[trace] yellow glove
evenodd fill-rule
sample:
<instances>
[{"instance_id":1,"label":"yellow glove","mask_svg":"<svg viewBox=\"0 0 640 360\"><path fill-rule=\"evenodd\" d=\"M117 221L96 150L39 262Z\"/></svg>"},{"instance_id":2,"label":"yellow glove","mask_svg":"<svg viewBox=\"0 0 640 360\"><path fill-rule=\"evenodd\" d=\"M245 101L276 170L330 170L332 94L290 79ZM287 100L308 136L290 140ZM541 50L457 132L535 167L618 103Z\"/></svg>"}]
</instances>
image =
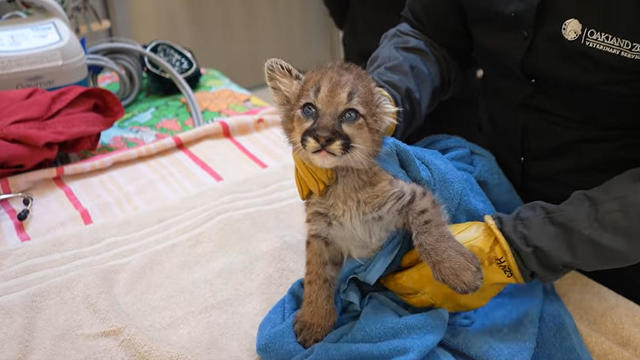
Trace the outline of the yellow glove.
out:
<instances>
[{"instance_id":1,"label":"yellow glove","mask_svg":"<svg viewBox=\"0 0 640 360\"><path fill-rule=\"evenodd\" d=\"M468 311L481 307L500 292L506 285L524 282L507 242L497 227L492 217L487 215L484 222L469 222L450 225L449 229L458 241L474 253L480 260L483 273L483 285L474 293L462 295L457 293L446 285L434 279L431 270L419 257L416 251L412 250L405 255L402 260L402 270L381 278L381 283L409 304L418 307L433 307L444 308L451 312Z\"/></svg>"},{"instance_id":2,"label":"yellow glove","mask_svg":"<svg viewBox=\"0 0 640 360\"><path fill-rule=\"evenodd\" d=\"M327 187L335 181L335 170L317 167L302 160L294 153L292 155L294 160L295 170L295 180L299 195L302 200L306 200L311 194L322 195ZM394 122L389 125L386 133L389 137L392 135L395 129L396 123ZM388 97L393 104L394 102L390 95L385 91L381 89L384 95Z\"/></svg>"}]
</instances>

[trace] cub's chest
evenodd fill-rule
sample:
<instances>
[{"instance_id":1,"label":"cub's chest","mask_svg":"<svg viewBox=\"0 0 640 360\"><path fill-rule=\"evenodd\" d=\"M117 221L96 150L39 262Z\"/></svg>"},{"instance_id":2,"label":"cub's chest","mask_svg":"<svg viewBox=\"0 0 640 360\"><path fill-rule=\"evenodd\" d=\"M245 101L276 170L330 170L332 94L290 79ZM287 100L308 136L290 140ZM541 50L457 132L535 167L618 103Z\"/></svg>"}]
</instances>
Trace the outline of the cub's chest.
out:
<instances>
[{"instance_id":1,"label":"cub's chest","mask_svg":"<svg viewBox=\"0 0 640 360\"><path fill-rule=\"evenodd\" d=\"M328 210L328 216L331 220L331 226L327 227L328 237L337 247L341 249L344 255L357 258L363 258L371 256L378 250L388 237L391 232L402 227L404 223L404 217L400 208L396 206L389 206L388 194L379 189L373 189L373 191L361 191L353 196L342 194L339 198L330 197L325 205Z\"/></svg>"}]
</instances>

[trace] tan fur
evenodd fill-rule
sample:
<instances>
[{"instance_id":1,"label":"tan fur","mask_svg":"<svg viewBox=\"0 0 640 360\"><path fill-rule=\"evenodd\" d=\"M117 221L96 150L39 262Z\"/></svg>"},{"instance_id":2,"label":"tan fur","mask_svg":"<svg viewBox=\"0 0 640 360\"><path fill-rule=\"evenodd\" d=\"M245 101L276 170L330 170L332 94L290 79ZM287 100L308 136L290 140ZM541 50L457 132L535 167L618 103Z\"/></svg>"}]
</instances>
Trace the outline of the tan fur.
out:
<instances>
[{"instance_id":1,"label":"tan fur","mask_svg":"<svg viewBox=\"0 0 640 360\"><path fill-rule=\"evenodd\" d=\"M375 161L381 145L385 130L393 119L394 107L365 72L355 65L342 63L330 64L311 71L304 75L282 60L272 59L265 64L266 79L283 117L283 128L297 155L310 164L336 170L336 180L322 196L312 196L306 203L308 236L307 241L307 256L302 307L295 319L294 330L300 343L307 347L321 340L331 330L336 318L333 296L337 274L345 257L366 258L378 251L391 232L400 229L410 230L415 247L423 260L429 264L436 279L446 284L459 293L474 292L482 283L482 274L478 259L451 235L440 205L429 191L415 184L410 184L394 178L380 168ZM345 123L343 116L348 109L355 109L360 115L357 121ZM306 117L302 109L306 104L312 104L316 110L314 117Z\"/></svg>"}]
</instances>

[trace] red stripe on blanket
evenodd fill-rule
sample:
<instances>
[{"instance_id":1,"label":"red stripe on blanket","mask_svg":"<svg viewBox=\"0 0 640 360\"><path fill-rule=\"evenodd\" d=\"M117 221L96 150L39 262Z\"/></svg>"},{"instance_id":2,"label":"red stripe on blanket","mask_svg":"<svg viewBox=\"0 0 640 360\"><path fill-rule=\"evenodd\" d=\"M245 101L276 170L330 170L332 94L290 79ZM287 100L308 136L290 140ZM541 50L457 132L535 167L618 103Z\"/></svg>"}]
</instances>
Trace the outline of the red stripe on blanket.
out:
<instances>
[{"instance_id":1,"label":"red stripe on blanket","mask_svg":"<svg viewBox=\"0 0 640 360\"><path fill-rule=\"evenodd\" d=\"M252 153L236 140L231 134L230 129L227 123L218 119L217 123L221 125L223 131L223 135L229 139L237 148L253 161L261 168L267 168L267 165L259 159Z\"/></svg>"},{"instance_id":2,"label":"red stripe on blanket","mask_svg":"<svg viewBox=\"0 0 640 360\"><path fill-rule=\"evenodd\" d=\"M63 167L56 167L56 177L52 179L56 186L62 190L69 201L76 210L80 215L85 225L88 225L93 223L92 219L88 211L82 204L72 190L61 178L64 172Z\"/></svg>"},{"instance_id":3,"label":"red stripe on blanket","mask_svg":"<svg viewBox=\"0 0 640 360\"><path fill-rule=\"evenodd\" d=\"M172 138L176 145L178 149L179 149L191 160L204 171L217 181L221 181L224 179L220 175L201 159L190 151L189 149L185 147L181 139L177 136L173 136Z\"/></svg>"},{"instance_id":4,"label":"red stripe on blanket","mask_svg":"<svg viewBox=\"0 0 640 360\"><path fill-rule=\"evenodd\" d=\"M30 239L29 235L26 232L23 223L17 219L17 212L9 202L8 200L0 202L0 204L3 209L7 214L11 220L14 226L17 235L21 242L29 241ZM11 193L11 189L7 178L2 178L0 181L0 188L3 194L7 194Z\"/></svg>"}]
</instances>

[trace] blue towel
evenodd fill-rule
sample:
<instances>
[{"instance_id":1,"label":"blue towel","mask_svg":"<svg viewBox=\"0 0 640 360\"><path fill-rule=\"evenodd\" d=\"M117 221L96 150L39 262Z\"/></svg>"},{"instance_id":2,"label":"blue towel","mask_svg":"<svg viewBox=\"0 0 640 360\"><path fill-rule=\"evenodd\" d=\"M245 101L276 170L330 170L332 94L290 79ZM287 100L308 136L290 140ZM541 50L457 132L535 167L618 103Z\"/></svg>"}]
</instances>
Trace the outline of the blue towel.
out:
<instances>
[{"instance_id":1,"label":"blue towel","mask_svg":"<svg viewBox=\"0 0 640 360\"><path fill-rule=\"evenodd\" d=\"M301 304L303 290L301 279L294 283L283 298L270 310L260 325L257 336L257 351L262 360L319 359L485 359L490 360L541 359L591 359L570 315L551 285L544 285L538 282L509 286L482 308L470 312L450 313L443 309L420 309L409 306L376 282L380 277L397 269L402 255L412 247L409 233L398 232L391 235L381 250L372 258L362 262L351 259L346 262L339 276L339 284L335 296L338 320L332 332L321 342L306 350L297 343L292 326L294 317ZM440 135L427 138L415 146L409 146L391 138L386 138L377 162L393 176L428 187L444 205L453 223L482 219L483 215L497 212L510 213L522 203L490 154L481 148L456 137Z\"/></svg>"}]
</instances>

